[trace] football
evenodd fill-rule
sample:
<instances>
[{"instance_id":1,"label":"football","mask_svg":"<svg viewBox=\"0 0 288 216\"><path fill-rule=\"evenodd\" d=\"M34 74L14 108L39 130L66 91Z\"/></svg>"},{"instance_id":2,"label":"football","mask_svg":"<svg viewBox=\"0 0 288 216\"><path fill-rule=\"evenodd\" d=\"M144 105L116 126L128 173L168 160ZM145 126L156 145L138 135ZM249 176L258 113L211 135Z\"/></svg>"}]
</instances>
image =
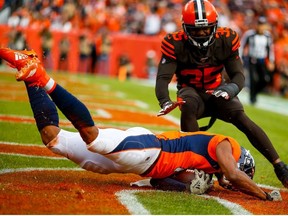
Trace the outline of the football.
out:
<instances>
[{"instance_id":1,"label":"football","mask_svg":"<svg viewBox=\"0 0 288 216\"><path fill-rule=\"evenodd\" d=\"M195 174L194 170L188 169L181 171L177 173L174 177L174 179L184 183L191 183L192 180L195 179Z\"/></svg>"}]
</instances>

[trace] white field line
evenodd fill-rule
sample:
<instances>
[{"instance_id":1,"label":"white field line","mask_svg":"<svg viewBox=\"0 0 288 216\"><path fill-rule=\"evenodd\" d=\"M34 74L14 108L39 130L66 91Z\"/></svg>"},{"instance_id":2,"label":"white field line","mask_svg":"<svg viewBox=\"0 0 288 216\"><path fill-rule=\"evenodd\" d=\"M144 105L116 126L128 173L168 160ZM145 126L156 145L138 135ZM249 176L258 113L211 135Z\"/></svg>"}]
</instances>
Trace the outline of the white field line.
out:
<instances>
[{"instance_id":1,"label":"white field line","mask_svg":"<svg viewBox=\"0 0 288 216\"><path fill-rule=\"evenodd\" d=\"M137 198L134 194L137 192L147 192L144 190L123 190L121 191L115 193L117 194L115 194L117 198L123 206L125 206L131 215L151 215L151 214L142 204L138 202Z\"/></svg>"},{"instance_id":2,"label":"white field line","mask_svg":"<svg viewBox=\"0 0 288 216\"><path fill-rule=\"evenodd\" d=\"M116 195L121 203L127 208L130 214L135 215L150 215L150 212L144 208L141 204L137 203L137 199L134 194L137 193L155 192L155 190L123 190L118 192L117 191ZM230 210L233 215L252 215L252 213L248 211L239 205L223 199L217 197L206 195L201 195L199 196L203 197L216 200L217 202L225 207L229 210ZM163 191L159 191L164 193L166 193Z\"/></svg>"},{"instance_id":3,"label":"white field line","mask_svg":"<svg viewBox=\"0 0 288 216\"><path fill-rule=\"evenodd\" d=\"M0 139L0 144L3 145L1 144L8 145L23 146L29 146L34 147L45 148L47 147L43 145L45 144L36 144L22 143L13 142L1 141Z\"/></svg>"},{"instance_id":4,"label":"white field line","mask_svg":"<svg viewBox=\"0 0 288 216\"><path fill-rule=\"evenodd\" d=\"M200 195L203 197L216 200L217 202L221 204L225 207L230 210L233 215L252 215L252 213L248 211L239 205L237 204L224 199L220 199L222 198L206 195Z\"/></svg>"},{"instance_id":5,"label":"white field line","mask_svg":"<svg viewBox=\"0 0 288 216\"><path fill-rule=\"evenodd\" d=\"M45 159L60 160L68 160L67 158L61 157L57 157L43 156L31 155L16 153L0 153L0 155L15 156L25 157L30 158L34 158Z\"/></svg>"},{"instance_id":6,"label":"white field line","mask_svg":"<svg viewBox=\"0 0 288 216\"><path fill-rule=\"evenodd\" d=\"M14 168L10 169L1 169L0 171L0 175L3 174L11 173L22 172L39 171L86 171L80 168L34 168L30 167L32 168L18 168L12 169Z\"/></svg>"}]
</instances>

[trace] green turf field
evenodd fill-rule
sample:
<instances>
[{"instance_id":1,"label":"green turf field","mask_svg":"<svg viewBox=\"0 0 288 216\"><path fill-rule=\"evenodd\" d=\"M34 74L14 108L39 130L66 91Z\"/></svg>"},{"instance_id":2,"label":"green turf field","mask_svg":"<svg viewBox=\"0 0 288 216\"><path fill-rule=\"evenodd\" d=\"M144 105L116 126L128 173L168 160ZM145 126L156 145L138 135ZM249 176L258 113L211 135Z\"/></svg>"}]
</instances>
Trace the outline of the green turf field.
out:
<instances>
[{"instance_id":1,"label":"green turf field","mask_svg":"<svg viewBox=\"0 0 288 216\"><path fill-rule=\"evenodd\" d=\"M109 78L86 75L81 75L58 73L54 72L51 75L62 85L82 100L83 99L89 101L89 105L97 105L97 99L104 98L113 102L113 106L117 106L117 101L125 100L132 101L138 101L149 106L130 107L126 105L121 109L132 109L141 112L157 113L159 110L159 106L155 96L153 83L149 83L138 80L132 80L121 82L114 78ZM0 141L5 142L13 142L27 144L37 144L42 145L41 140L35 125L25 122L25 117L33 117L25 90L24 83L15 81L13 74L9 73L0 72L0 116L15 116L23 118L23 122L17 123L13 123L5 121L0 121ZM171 192L167 193L152 192L150 193L141 193L137 195L145 207L153 214L231 214L229 210L212 200L208 200L187 194ZM250 106L245 106L246 113L264 130L271 139L280 156L284 161L288 162L287 124L288 120L288 116L257 108ZM273 168L270 164L249 142L245 136L232 125L222 122L218 120L209 131L228 135L234 137L245 147L250 150L256 161L256 173L254 179L256 183L274 186L283 188L281 184L274 173ZM5 169L18 168L41 167L45 168L68 167L66 168L76 167L73 163L67 160L55 160L33 157L30 158L19 155L14 155L0 154L0 171ZM147 127L154 131L167 131L167 127L161 128L147 125ZM178 110L174 110L170 115L178 120L180 113ZM106 124L110 126L120 126L112 120ZM208 119L199 120L200 125L207 124ZM159 208L164 199L167 208ZM171 90L171 98L175 97L175 89ZM202 209L196 206L203 206L203 201L208 208ZM127 127L134 126L138 126L127 122ZM272 96L267 98L273 102ZM97 93L101 89L102 94ZM97 112L91 109L91 113ZM63 114L60 119L64 119Z\"/></svg>"}]
</instances>

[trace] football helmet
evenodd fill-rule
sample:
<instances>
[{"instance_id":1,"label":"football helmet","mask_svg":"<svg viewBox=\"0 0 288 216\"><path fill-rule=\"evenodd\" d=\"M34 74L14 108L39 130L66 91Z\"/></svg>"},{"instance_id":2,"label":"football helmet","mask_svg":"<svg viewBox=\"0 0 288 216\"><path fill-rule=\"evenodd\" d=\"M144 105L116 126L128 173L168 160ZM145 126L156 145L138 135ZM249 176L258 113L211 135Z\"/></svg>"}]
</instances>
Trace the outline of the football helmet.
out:
<instances>
[{"instance_id":1,"label":"football helmet","mask_svg":"<svg viewBox=\"0 0 288 216\"><path fill-rule=\"evenodd\" d=\"M239 159L237 163L238 167L241 171L244 171L252 180L255 173L255 161L253 157L248 150L241 146L241 154Z\"/></svg>"},{"instance_id":2,"label":"football helmet","mask_svg":"<svg viewBox=\"0 0 288 216\"><path fill-rule=\"evenodd\" d=\"M183 6L182 15L182 26L184 31L188 37L189 41L195 46L201 49L204 49L214 43L215 39L215 34L217 29L218 21L218 14L214 6L207 0L191 0ZM202 33L198 32L202 31Z\"/></svg>"}]
</instances>

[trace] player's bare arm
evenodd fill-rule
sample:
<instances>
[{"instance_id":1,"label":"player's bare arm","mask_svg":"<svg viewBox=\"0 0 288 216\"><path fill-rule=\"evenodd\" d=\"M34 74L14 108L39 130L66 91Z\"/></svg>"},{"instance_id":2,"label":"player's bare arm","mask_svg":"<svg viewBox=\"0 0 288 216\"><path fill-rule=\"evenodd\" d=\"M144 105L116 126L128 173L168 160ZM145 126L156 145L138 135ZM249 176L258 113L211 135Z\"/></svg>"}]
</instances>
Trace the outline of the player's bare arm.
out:
<instances>
[{"instance_id":1,"label":"player's bare arm","mask_svg":"<svg viewBox=\"0 0 288 216\"><path fill-rule=\"evenodd\" d=\"M218 145L216 149L216 154L220 168L227 180L236 188L243 193L257 197L263 200L266 200L266 193L253 182L245 173L241 171L237 168L237 164L232 154L232 150L230 142L226 140L225 140L218 144Z\"/></svg>"}]
</instances>

